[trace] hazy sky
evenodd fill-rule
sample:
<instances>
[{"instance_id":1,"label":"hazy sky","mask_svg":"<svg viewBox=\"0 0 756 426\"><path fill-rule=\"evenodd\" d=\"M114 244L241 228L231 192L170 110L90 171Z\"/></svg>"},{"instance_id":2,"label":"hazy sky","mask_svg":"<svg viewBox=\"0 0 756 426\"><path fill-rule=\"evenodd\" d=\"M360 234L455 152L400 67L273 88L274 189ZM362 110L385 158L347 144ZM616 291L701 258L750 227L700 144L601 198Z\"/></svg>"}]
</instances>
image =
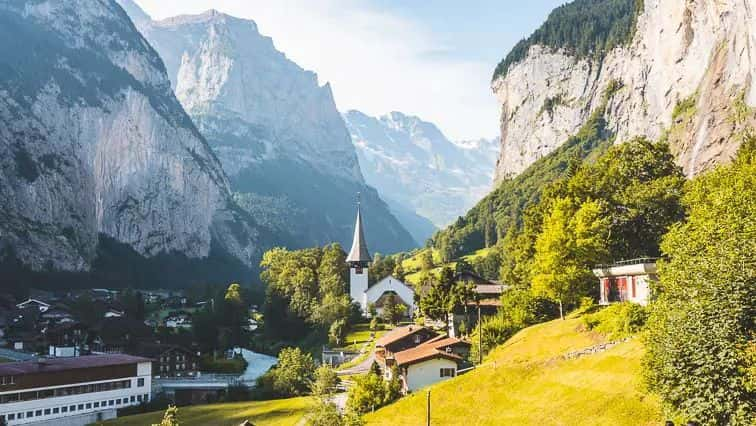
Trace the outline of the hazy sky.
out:
<instances>
[{"instance_id":1,"label":"hazy sky","mask_svg":"<svg viewBox=\"0 0 756 426\"><path fill-rule=\"evenodd\" d=\"M331 82L338 108L342 111L357 109L371 115L380 115L393 110L415 115L435 123L453 140L498 136L498 106L490 89L490 79L496 65L516 42L536 29L553 8L565 1L561 0L326 0L135 0L152 18L159 19L176 15L199 13L211 8L236 16L255 20L262 34L272 37L276 47L301 66L316 72L321 83Z\"/></svg>"}]
</instances>

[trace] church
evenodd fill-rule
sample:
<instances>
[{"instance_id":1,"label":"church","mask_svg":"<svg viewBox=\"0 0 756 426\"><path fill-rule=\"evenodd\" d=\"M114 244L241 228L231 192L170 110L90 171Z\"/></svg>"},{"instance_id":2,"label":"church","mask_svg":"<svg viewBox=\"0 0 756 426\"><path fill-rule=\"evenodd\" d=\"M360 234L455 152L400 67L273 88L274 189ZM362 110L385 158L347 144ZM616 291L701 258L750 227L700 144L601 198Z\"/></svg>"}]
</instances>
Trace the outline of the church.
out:
<instances>
[{"instance_id":1,"label":"church","mask_svg":"<svg viewBox=\"0 0 756 426\"><path fill-rule=\"evenodd\" d=\"M346 260L350 271L349 285L351 298L360 304L363 315L368 316L368 306L373 304L380 316L382 308L382 303L389 294L394 294L398 303L406 304L408 316L413 317L415 306L415 291L411 286L389 275L370 287L368 279L371 259L365 239L359 202L358 202L357 213L352 246Z\"/></svg>"}]
</instances>

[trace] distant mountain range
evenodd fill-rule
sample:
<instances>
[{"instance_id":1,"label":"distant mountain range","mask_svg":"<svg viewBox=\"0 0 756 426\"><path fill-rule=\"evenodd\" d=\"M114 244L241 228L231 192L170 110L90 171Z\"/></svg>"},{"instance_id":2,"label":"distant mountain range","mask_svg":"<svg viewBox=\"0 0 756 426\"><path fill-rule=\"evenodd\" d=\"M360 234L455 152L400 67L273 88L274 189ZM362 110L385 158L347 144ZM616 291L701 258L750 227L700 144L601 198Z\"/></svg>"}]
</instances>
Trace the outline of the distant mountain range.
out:
<instances>
[{"instance_id":1,"label":"distant mountain range","mask_svg":"<svg viewBox=\"0 0 756 426\"><path fill-rule=\"evenodd\" d=\"M499 147L499 139L481 139L473 141L452 142L434 124L396 111L380 117L372 117L355 110L343 114L353 141L365 179L382 194L386 194L386 200L393 209L404 208L431 221L433 228L426 223L409 229L416 237L425 240L437 228L442 228L464 213L490 191Z\"/></svg>"}]
</instances>

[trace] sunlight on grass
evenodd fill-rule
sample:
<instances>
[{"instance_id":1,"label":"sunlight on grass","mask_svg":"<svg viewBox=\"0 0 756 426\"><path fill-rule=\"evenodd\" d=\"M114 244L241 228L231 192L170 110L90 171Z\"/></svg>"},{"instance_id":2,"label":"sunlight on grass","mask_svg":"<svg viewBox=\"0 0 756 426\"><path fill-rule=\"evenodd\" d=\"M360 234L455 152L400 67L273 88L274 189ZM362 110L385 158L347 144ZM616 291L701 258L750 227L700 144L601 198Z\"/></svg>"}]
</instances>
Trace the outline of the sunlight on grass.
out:
<instances>
[{"instance_id":1,"label":"sunlight on grass","mask_svg":"<svg viewBox=\"0 0 756 426\"><path fill-rule=\"evenodd\" d=\"M312 397L295 398L266 401L255 401L235 403L227 403L185 407L179 407L179 420L182 426L235 426L248 419L257 426L293 426L299 424L313 404ZM124 417L117 419L100 423L106 426L145 426L159 423L163 415L162 411Z\"/></svg>"},{"instance_id":2,"label":"sunlight on grass","mask_svg":"<svg viewBox=\"0 0 756 426\"><path fill-rule=\"evenodd\" d=\"M600 343L603 339L597 334L576 331L580 326L579 318L564 321L558 320L525 329L489 355L483 367L462 376L431 387L432 425L648 425L661 423L661 414L657 397L643 393L640 383L640 360L644 349L637 339L620 344L605 352L570 360L562 359L564 354ZM426 412L426 391L421 391L366 416L369 425L415 425L424 424Z\"/></svg>"}]
</instances>

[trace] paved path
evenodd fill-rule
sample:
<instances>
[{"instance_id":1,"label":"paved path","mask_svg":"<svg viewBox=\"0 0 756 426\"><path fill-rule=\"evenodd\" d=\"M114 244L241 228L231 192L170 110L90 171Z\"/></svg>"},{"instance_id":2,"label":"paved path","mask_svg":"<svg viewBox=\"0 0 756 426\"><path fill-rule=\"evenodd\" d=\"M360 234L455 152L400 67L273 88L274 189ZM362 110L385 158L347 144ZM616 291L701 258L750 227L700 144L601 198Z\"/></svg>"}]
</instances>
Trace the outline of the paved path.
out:
<instances>
[{"instance_id":1,"label":"paved path","mask_svg":"<svg viewBox=\"0 0 756 426\"><path fill-rule=\"evenodd\" d=\"M346 369L337 371L337 375L348 375L363 374L369 371L370 368L375 360L374 352L371 352L365 360L354 366Z\"/></svg>"}]
</instances>

